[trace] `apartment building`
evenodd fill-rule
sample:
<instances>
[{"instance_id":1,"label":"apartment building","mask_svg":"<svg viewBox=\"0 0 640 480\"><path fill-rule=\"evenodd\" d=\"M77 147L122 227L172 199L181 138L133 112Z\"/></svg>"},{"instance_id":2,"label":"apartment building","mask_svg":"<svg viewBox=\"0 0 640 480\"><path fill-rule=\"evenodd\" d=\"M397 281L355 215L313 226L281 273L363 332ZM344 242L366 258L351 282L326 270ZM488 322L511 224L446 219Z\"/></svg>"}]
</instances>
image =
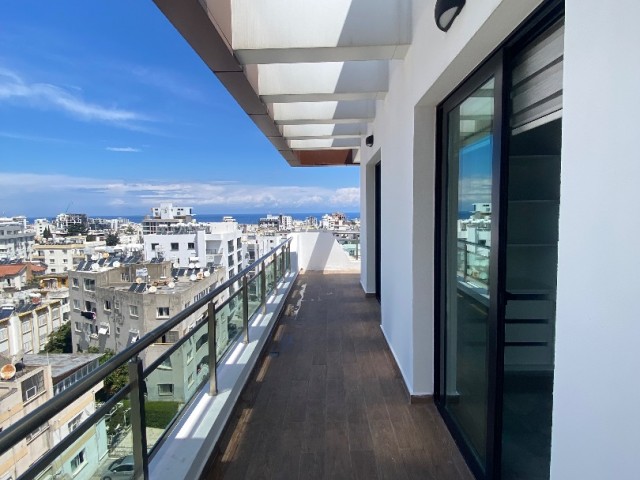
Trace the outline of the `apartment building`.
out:
<instances>
[{"instance_id":1,"label":"apartment building","mask_svg":"<svg viewBox=\"0 0 640 480\"><path fill-rule=\"evenodd\" d=\"M35 232L28 231L26 227L26 221L21 217L13 218L0 218L0 259L15 259L30 260L35 239Z\"/></svg>"},{"instance_id":2,"label":"apartment building","mask_svg":"<svg viewBox=\"0 0 640 480\"><path fill-rule=\"evenodd\" d=\"M0 363L5 367L0 385L0 428L5 429L49 400L64 387L66 381L78 370L96 368L99 355L88 355L76 356L60 354L56 355L25 355L20 357L19 361L13 362L11 356L0 355ZM3 480L21 477L34 462L76 428L95 411L95 393L103 386L101 381L94 388L79 397L64 410L32 432L18 444L0 457L0 476ZM86 480L90 480L100 461L107 453L107 437L104 419L92 425L89 430L46 470L44 478L72 478Z\"/></svg>"},{"instance_id":3,"label":"apartment building","mask_svg":"<svg viewBox=\"0 0 640 480\"><path fill-rule=\"evenodd\" d=\"M169 261L142 262L140 258L125 259L113 256L95 261L89 260L80 264L76 270L69 273L73 351L82 352L93 347L102 352L108 350L119 352L184 309L197 301L227 279L224 269L219 267L191 267L177 268ZM168 401L180 401L186 389L183 385L196 388L198 382L185 373L181 367L194 361L204 364L204 350L195 344L189 356L187 350L179 352L166 361L149 382L148 388L149 398ZM141 357L145 365L151 364L204 318L207 307L203 307L146 351ZM219 327L219 338L223 339L231 335L227 322L221 321ZM216 299L221 303L229 297L225 292Z\"/></svg>"},{"instance_id":4,"label":"apartment building","mask_svg":"<svg viewBox=\"0 0 640 480\"><path fill-rule=\"evenodd\" d=\"M171 202L166 202L157 207L152 207L152 216L147 216L142 220L143 235L155 233L160 229L181 223L191 223L194 218L192 207L175 207Z\"/></svg>"},{"instance_id":5,"label":"apartment building","mask_svg":"<svg viewBox=\"0 0 640 480\"><path fill-rule=\"evenodd\" d=\"M59 273L74 269L77 264L84 258L85 252L85 243L65 242L60 244L58 243L36 244L34 248L34 252L33 259L39 261L47 266L47 273Z\"/></svg>"},{"instance_id":6,"label":"apartment building","mask_svg":"<svg viewBox=\"0 0 640 480\"><path fill-rule=\"evenodd\" d=\"M156 233L145 234L143 238L145 259L161 258L171 261L175 267L183 267L201 265L223 267L229 279L244 268L245 249L242 240L242 234L236 222L188 223L179 222L156 228Z\"/></svg>"}]
</instances>

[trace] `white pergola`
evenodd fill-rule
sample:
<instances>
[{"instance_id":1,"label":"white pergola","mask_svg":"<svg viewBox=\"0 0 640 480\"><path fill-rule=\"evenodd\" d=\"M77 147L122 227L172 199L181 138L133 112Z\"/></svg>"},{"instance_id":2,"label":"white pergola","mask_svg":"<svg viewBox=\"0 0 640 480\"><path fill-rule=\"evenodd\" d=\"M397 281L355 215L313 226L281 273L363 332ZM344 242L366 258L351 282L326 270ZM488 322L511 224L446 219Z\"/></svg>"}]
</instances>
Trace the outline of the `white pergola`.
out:
<instances>
[{"instance_id":1,"label":"white pergola","mask_svg":"<svg viewBox=\"0 0 640 480\"><path fill-rule=\"evenodd\" d=\"M299 0L153 0L160 9L215 74L254 122L292 166L341 165L359 163L358 151L376 113L376 102L385 98L389 81L389 61L403 58L411 41L411 0L324 0L320 2Z\"/></svg>"}]
</instances>

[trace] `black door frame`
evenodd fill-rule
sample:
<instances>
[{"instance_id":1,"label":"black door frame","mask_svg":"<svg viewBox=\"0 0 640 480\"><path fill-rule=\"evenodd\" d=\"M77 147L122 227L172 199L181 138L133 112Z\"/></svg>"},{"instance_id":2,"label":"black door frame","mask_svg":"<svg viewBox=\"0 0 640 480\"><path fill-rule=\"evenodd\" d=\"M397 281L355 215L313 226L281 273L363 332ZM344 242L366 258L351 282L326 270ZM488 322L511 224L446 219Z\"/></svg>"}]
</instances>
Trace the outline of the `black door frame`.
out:
<instances>
[{"instance_id":1,"label":"black door frame","mask_svg":"<svg viewBox=\"0 0 640 480\"><path fill-rule=\"evenodd\" d=\"M507 184L508 176L508 163L502 160L508 156L509 146L509 104L510 66L513 56L536 37L564 16L564 0L550 0L541 6L442 102L437 108L436 147L435 223L434 276L435 283L434 312L435 323L434 350L435 354L434 397L438 410L471 470L478 479L501 480L502 440L502 422L504 366L504 325L506 262L506 242L500 240L506 238ZM486 471L482 469L471 449L458 431L453 419L444 407L445 381L443 370L446 361L445 270L447 254L446 244L447 194L448 112L455 108L493 75L495 79L495 117L492 168L492 221L490 265L490 304L487 325L488 397Z\"/></svg>"}]
</instances>

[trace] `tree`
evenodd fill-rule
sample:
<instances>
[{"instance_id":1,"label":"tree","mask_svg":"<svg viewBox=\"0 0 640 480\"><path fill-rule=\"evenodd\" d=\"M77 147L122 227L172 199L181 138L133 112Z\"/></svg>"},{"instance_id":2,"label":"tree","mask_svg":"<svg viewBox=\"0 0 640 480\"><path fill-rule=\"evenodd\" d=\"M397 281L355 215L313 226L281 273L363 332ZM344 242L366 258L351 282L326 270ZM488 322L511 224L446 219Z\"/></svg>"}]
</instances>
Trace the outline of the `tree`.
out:
<instances>
[{"instance_id":1,"label":"tree","mask_svg":"<svg viewBox=\"0 0 640 480\"><path fill-rule=\"evenodd\" d=\"M123 364L105 378L103 389L96 393L96 399L105 402L126 385L129 381L128 369L126 364ZM100 359L100 363L103 364L112 358L116 354L112 350L106 349L103 355ZM89 347L88 352L91 353L96 353L97 347Z\"/></svg>"},{"instance_id":2,"label":"tree","mask_svg":"<svg viewBox=\"0 0 640 480\"><path fill-rule=\"evenodd\" d=\"M44 348L44 351L50 353L72 353L72 341L71 326L70 322L66 322L59 329L50 334L47 342Z\"/></svg>"},{"instance_id":3,"label":"tree","mask_svg":"<svg viewBox=\"0 0 640 480\"><path fill-rule=\"evenodd\" d=\"M116 246L119 242L120 241L119 237L117 233L110 233L106 238L106 245L109 246Z\"/></svg>"},{"instance_id":4,"label":"tree","mask_svg":"<svg viewBox=\"0 0 640 480\"><path fill-rule=\"evenodd\" d=\"M49 227L47 226L43 232L43 237L46 239L48 239L52 238L53 235L52 234Z\"/></svg>"},{"instance_id":5,"label":"tree","mask_svg":"<svg viewBox=\"0 0 640 480\"><path fill-rule=\"evenodd\" d=\"M82 224L70 224L67 228L67 235L86 235L88 231L88 229L86 225Z\"/></svg>"}]
</instances>

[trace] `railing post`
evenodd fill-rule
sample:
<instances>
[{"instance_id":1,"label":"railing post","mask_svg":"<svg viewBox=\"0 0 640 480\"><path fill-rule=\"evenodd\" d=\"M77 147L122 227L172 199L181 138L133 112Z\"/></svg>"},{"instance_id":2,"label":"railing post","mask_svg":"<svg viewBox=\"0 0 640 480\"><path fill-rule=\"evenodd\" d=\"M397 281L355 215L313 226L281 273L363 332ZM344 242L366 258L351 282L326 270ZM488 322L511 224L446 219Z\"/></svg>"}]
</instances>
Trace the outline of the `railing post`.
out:
<instances>
[{"instance_id":1,"label":"railing post","mask_svg":"<svg viewBox=\"0 0 640 480\"><path fill-rule=\"evenodd\" d=\"M248 286L247 275L245 274L242 278L242 284L243 292L242 297L243 317L243 330L244 342L246 345L249 341L249 333L248 312L249 308L248 303Z\"/></svg>"},{"instance_id":2,"label":"railing post","mask_svg":"<svg viewBox=\"0 0 640 480\"><path fill-rule=\"evenodd\" d=\"M208 305L208 335L209 357L209 375L210 385L209 394L214 397L218 392L217 385L217 349L216 332L215 309L215 304L212 300Z\"/></svg>"},{"instance_id":3,"label":"railing post","mask_svg":"<svg viewBox=\"0 0 640 480\"><path fill-rule=\"evenodd\" d=\"M134 357L128 364L128 371L131 388L130 394L131 408L131 419L134 467L134 474L133 478L137 480L146 480L149 478L145 412L145 391L142 362L139 357Z\"/></svg>"},{"instance_id":4,"label":"railing post","mask_svg":"<svg viewBox=\"0 0 640 480\"><path fill-rule=\"evenodd\" d=\"M263 314L267 313L266 312L266 261L263 261L261 265L260 276L261 274L261 283L260 281L261 287L261 299L263 310Z\"/></svg>"}]
</instances>

